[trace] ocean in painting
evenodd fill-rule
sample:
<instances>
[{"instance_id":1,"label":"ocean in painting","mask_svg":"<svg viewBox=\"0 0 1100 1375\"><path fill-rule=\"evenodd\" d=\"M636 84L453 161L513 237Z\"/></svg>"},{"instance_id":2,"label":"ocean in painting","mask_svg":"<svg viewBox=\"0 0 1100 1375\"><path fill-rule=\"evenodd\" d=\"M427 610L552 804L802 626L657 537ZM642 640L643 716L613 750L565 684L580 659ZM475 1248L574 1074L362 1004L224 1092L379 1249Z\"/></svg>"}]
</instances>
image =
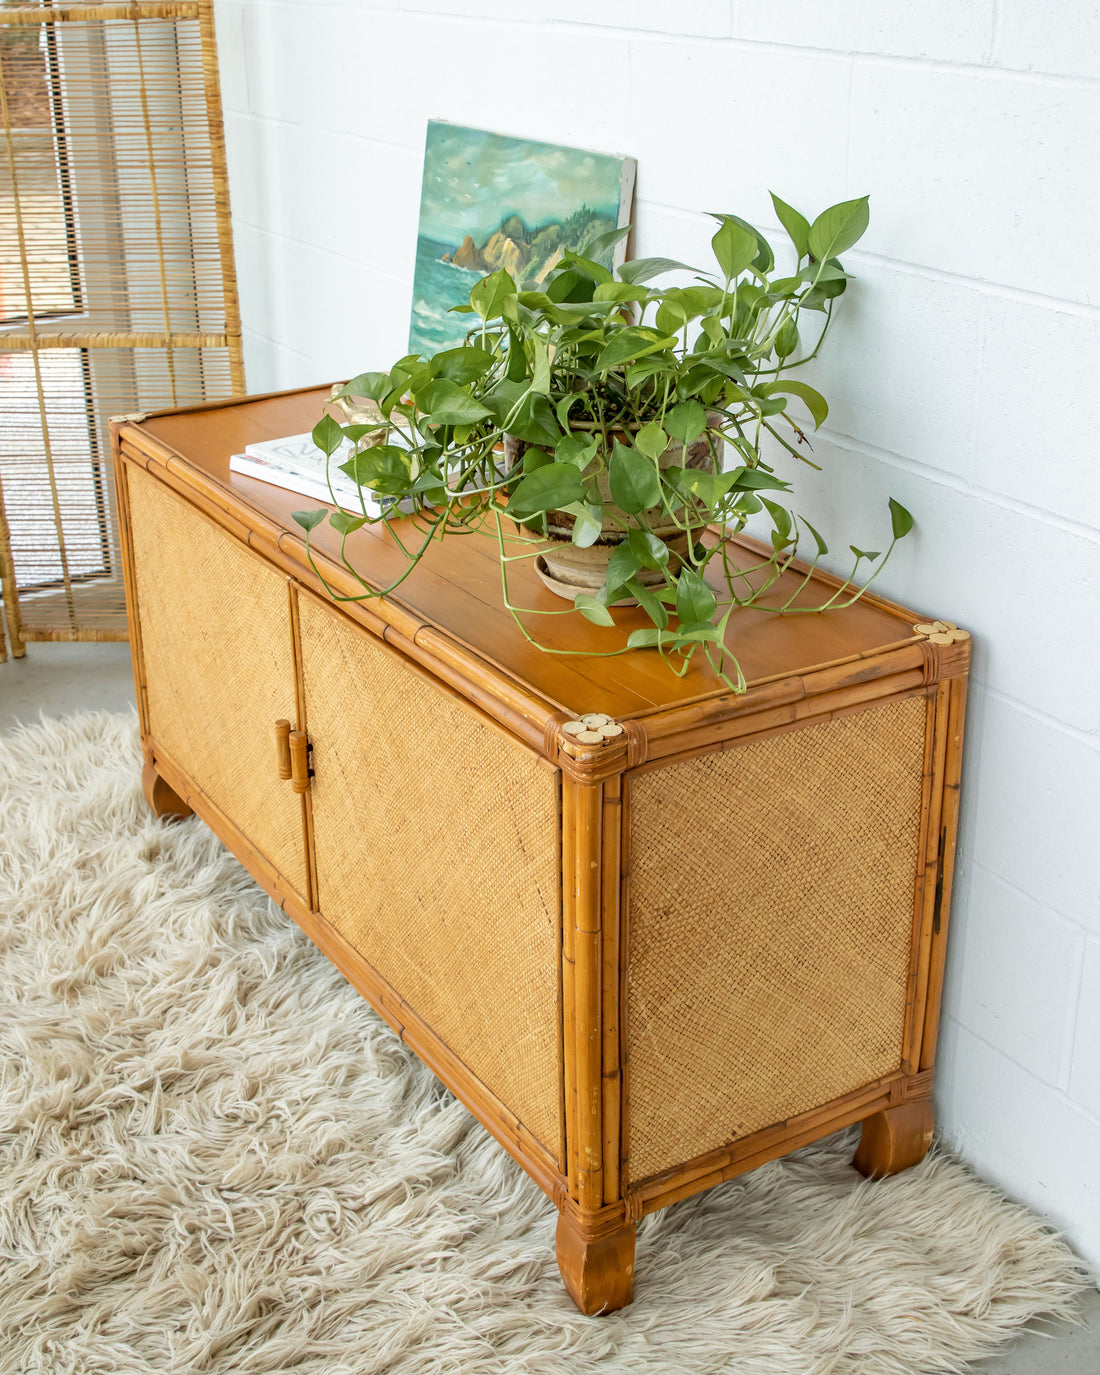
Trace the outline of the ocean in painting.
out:
<instances>
[{"instance_id":1,"label":"ocean in painting","mask_svg":"<svg viewBox=\"0 0 1100 1375\"><path fill-rule=\"evenodd\" d=\"M417 242L415 281L408 351L426 356L461 343L465 333L478 318L463 314L448 314L452 306L468 303L470 289L484 274L442 261L443 254L451 250L451 245L420 235Z\"/></svg>"},{"instance_id":2,"label":"ocean in painting","mask_svg":"<svg viewBox=\"0 0 1100 1375\"><path fill-rule=\"evenodd\" d=\"M468 316L448 314L452 306L467 303L472 285L483 275L504 268L522 289L537 289L567 249L579 250L594 237L629 223L636 163L633 159L503 135L430 120L427 131L408 351L427 355L459 344L472 323ZM626 247L618 245L614 262L622 262Z\"/></svg>"}]
</instances>

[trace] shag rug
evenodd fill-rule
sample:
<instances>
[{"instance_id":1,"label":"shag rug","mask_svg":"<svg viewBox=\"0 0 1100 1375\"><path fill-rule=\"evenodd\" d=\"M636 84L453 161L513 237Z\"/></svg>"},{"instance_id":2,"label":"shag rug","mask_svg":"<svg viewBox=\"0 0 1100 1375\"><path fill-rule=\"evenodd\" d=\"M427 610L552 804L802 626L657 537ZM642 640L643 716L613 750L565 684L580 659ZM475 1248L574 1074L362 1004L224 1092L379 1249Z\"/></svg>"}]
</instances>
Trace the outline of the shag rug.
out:
<instances>
[{"instance_id":1,"label":"shag rug","mask_svg":"<svg viewBox=\"0 0 1100 1375\"><path fill-rule=\"evenodd\" d=\"M639 1228L635 1305L603 1319L582 1318L565 1296L553 1256L553 1206L392 1033L196 818L174 826L153 820L141 796L135 719L92 712L0 735L0 1373L363 1375L554 1375L730 1372L734 1375L889 1375L958 1370L1039 1313L1068 1314L1085 1276L1060 1238L941 1151L907 1173L872 1185L851 1170L852 1133L832 1138L648 1218Z\"/></svg>"}]
</instances>

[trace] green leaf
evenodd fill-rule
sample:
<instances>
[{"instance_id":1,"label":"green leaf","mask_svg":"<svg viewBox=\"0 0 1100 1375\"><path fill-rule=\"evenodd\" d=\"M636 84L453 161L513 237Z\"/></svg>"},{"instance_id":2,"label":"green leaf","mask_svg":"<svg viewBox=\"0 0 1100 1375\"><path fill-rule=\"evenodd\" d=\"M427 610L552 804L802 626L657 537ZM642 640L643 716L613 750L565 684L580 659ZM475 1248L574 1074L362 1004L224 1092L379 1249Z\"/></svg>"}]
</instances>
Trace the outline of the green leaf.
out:
<instances>
[{"instance_id":1,"label":"green leaf","mask_svg":"<svg viewBox=\"0 0 1100 1375\"><path fill-rule=\"evenodd\" d=\"M789 484L773 474L762 469L746 467L732 471L735 477L734 481L731 485L741 491L758 490L789 490Z\"/></svg>"},{"instance_id":2,"label":"green leaf","mask_svg":"<svg viewBox=\"0 0 1100 1375\"><path fill-rule=\"evenodd\" d=\"M736 277L751 265L758 250L757 236L744 228L731 217L723 216L721 226L712 238L712 248L722 272L727 281Z\"/></svg>"},{"instance_id":3,"label":"green leaf","mask_svg":"<svg viewBox=\"0 0 1100 1375\"><path fill-rule=\"evenodd\" d=\"M716 601L712 591L697 573L689 567L685 566L680 570L676 580L676 614L683 624L693 624L701 622L709 622L716 609Z\"/></svg>"},{"instance_id":4,"label":"green leaf","mask_svg":"<svg viewBox=\"0 0 1100 1375\"><path fill-rule=\"evenodd\" d=\"M659 504L660 498L660 481L652 462L635 449L624 446L619 440L615 440L609 467L609 484L612 500L627 514L636 514Z\"/></svg>"},{"instance_id":5,"label":"green leaf","mask_svg":"<svg viewBox=\"0 0 1100 1375\"><path fill-rule=\"evenodd\" d=\"M577 547L586 548L595 543L602 533L603 517L602 507L585 502L573 502L559 509L574 516L575 520L570 541Z\"/></svg>"},{"instance_id":6,"label":"green leaf","mask_svg":"<svg viewBox=\"0 0 1100 1375\"><path fill-rule=\"evenodd\" d=\"M913 529L914 519L910 512L894 499L890 497L889 506L891 517L893 538L897 540L903 538Z\"/></svg>"},{"instance_id":7,"label":"green leaf","mask_svg":"<svg viewBox=\"0 0 1100 1375\"><path fill-rule=\"evenodd\" d=\"M645 456L654 461L658 460L668 447L669 437L663 428L656 422L650 422L639 430L634 439L635 447L639 449Z\"/></svg>"},{"instance_id":8,"label":"green leaf","mask_svg":"<svg viewBox=\"0 0 1100 1375\"><path fill-rule=\"evenodd\" d=\"M640 361L633 364L627 369L625 376L628 387L632 389L638 386L649 377L662 372L671 365L674 369L677 365L674 355L662 349L655 354L646 357Z\"/></svg>"},{"instance_id":9,"label":"green leaf","mask_svg":"<svg viewBox=\"0 0 1100 1375\"><path fill-rule=\"evenodd\" d=\"M593 297L595 302L611 302L618 303L627 302L638 303L646 300L650 294L644 286L632 284L628 282L616 282L612 281L598 285Z\"/></svg>"},{"instance_id":10,"label":"green leaf","mask_svg":"<svg viewBox=\"0 0 1100 1375\"><path fill-rule=\"evenodd\" d=\"M560 463L570 463L583 472L594 458L599 447L599 441L595 435L588 434L570 433L560 439L555 448L555 460Z\"/></svg>"},{"instance_id":11,"label":"green leaf","mask_svg":"<svg viewBox=\"0 0 1100 1375\"><path fill-rule=\"evenodd\" d=\"M343 442L344 434L342 427L329 415L324 415L312 430L312 439L314 443L326 456L330 456L337 451Z\"/></svg>"},{"instance_id":12,"label":"green leaf","mask_svg":"<svg viewBox=\"0 0 1100 1375\"><path fill-rule=\"evenodd\" d=\"M663 628L646 628L631 631L627 641L627 647L633 649L655 647L661 642Z\"/></svg>"},{"instance_id":13,"label":"green leaf","mask_svg":"<svg viewBox=\"0 0 1100 1375\"><path fill-rule=\"evenodd\" d=\"M718 474L699 469L686 468L667 469L669 478L675 471L677 484L693 498L707 507L709 511L716 512L727 494L734 487L734 472Z\"/></svg>"},{"instance_id":14,"label":"green leaf","mask_svg":"<svg viewBox=\"0 0 1100 1375\"><path fill-rule=\"evenodd\" d=\"M697 271L681 261L660 257L650 257L631 260L623 263L619 270L620 280L634 284L647 281L666 272L676 270Z\"/></svg>"},{"instance_id":15,"label":"green leaf","mask_svg":"<svg viewBox=\"0 0 1100 1375\"><path fill-rule=\"evenodd\" d=\"M304 529L309 532L322 522L329 513L327 509L310 511L298 511L292 512L292 517L295 522Z\"/></svg>"},{"instance_id":16,"label":"green leaf","mask_svg":"<svg viewBox=\"0 0 1100 1375\"><path fill-rule=\"evenodd\" d=\"M686 625L682 624L674 642L677 647L683 644L692 644L704 641L719 641L721 637L718 627L708 622Z\"/></svg>"},{"instance_id":17,"label":"green leaf","mask_svg":"<svg viewBox=\"0 0 1100 1375\"><path fill-rule=\"evenodd\" d=\"M470 293L470 303L481 318L485 321L499 317L504 300L509 296L515 295L517 290L515 282L507 272L501 269L476 281Z\"/></svg>"},{"instance_id":18,"label":"green leaf","mask_svg":"<svg viewBox=\"0 0 1100 1375\"><path fill-rule=\"evenodd\" d=\"M573 406L582 399L580 392L570 392L560 399L554 409L559 424L563 430L568 429L568 415Z\"/></svg>"},{"instance_id":19,"label":"green leaf","mask_svg":"<svg viewBox=\"0 0 1100 1375\"><path fill-rule=\"evenodd\" d=\"M787 233L800 259L809 253L809 240L810 228L809 223L803 215L783 201L774 192L770 193L775 211L780 222Z\"/></svg>"},{"instance_id":20,"label":"green leaf","mask_svg":"<svg viewBox=\"0 0 1100 1375\"><path fill-rule=\"evenodd\" d=\"M799 337L797 325L793 318L788 317L783 323L777 333L775 343L775 352L778 358L784 359L795 353L799 345Z\"/></svg>"},{"instance_id":21,"label":"green leaf","mask_svg":"<svg viewBox=\"0 0 1100 1375\"><path fill-rule=\"evenodd\" d=\"M526 475L555 461L554 457L549 454L545 449L532 445L525 449L522 460L522 473Z\"/></svg>"},{"instance_id":22,"label":"green leaf","mask_svg":"<svg viewBox=\"0 0 1100 1375\"><path fill-rule=\"evenodd\" d=\"M662 630L667 627L669 616L665 607L652 590L633 577L625 585L625 589L637 600L639 604L658 628Z\"/></svg>"},{"instance_id":23,"label":"green leaf","mask_svg":"<svg viewBox=\"0 0 1100 1375\"><path fill-rule=\"evenodd\" d=\"M470 345L442 351L434 355L431 360L431 367L433 375L445 378L461 385L469 384L481 377L490 369L494 362L493 354L477 346Z\"/></svg>"},{"instance_id":24,"label":"green leaf","mask_svg":"<svg viewBox=\"0 0 1100 1375\"><path fill-rule=\"evenodd\" d=\"M856 556L857 562L864 559L873 561L880 557L879 551L862 551L853 545L848 546Z\"/></svg>"},{"instance_id":25,"label":"green leaf","mask_svg":"<svg viewBox=\"0 0 1100 1375\"><path fill-rule=\"evenodd\" d=\"M639 565L658 571L666 567L669 560L669 549L663 540L644 530L634 529L627 534L626 544L632 549Z\"/></svg>"},{"instance_id":26,"label":"green leaf","mask_svg":"<svg viewBox=\"0 0 1100 1375\"><path fill-rule=\"evenodd\" d=\"M838 256L852 246L861 238L869 223L869 197L864 197L840 203L825 210L813 223L808 233L808 250L819 263Z\"/></svg>"},{"instance_id":27,"label":"green leaf","mask_svg":"<svg viewBox=\"0 0 1100 1375\"><path fill-rule=\"evenodd\" d=\"M706 410L698 401L681 402L666 413L665 422L666 428L672 437L684 444L689 444L703 434L706 428Z\"/></svg>"},{"instance_id":28,"label":"green leaf","mask_svg":"<svg viewBox=\"0 0 1100 1375\"><path fill-rule=\"evenodd\" d=\"M467 425L488 417L492 413L454 382L446 378L438 378L416 392L416 402L419 409L429 415L430 423L444 425Z\"/></svg>"},{"instance_id":29,"label":"green leaf","mask_svg":"<svg viewBox=\"0 0 1100 1375\"><path fill-rule=\"evenodd\" d=\"M348 397L368 398L378 402L391 387L389 374L381 372L364 372L349 381L336 393L333 399Z\"/></svg>"},{"instance_id":30,"label":"green leaf","mask_svg":"<svg viewBox=\"0 0 1100 1375\"><path fill-rule=\"evenodd\" d=\"M541 467L522 478L509 500L508 507L509 516L515 519L525 519L531 515L562 508L576 502L583 502L584 491L579 472L573 464L556 462Z\"/></svg>"},{"instance_id":31,"label":"green leaf","mask_svg":"<svg viewBox=\"0 0 1100 1375\"><path fill-rule=\"evenodd\" d=\"M776 534L781 542L774 547L783 548L789 544L792 528L792 522L790 514L786 509L766 498L761 498L762 505L766 508L772 518Z\"/></svg>"},{"instance_id":32,"label":"green leaf","mask_svg":"<svg viewBox=\"0 0 1100 1375\"><path fill-rule=\"evenodd\" d=\"M565 249L563 253L563 260L569 264L583 275L588 277L596 284L611 282L612 278L611 274L607 267L591 258L582 255L570 249Z\"/></svg>"},{"instance_id":33,"label":"green leaf","mask_svg":"<svg viewBox=\"0 0 1100 1375\"><path fill-rule=\"evenodd\" d=\"M631 226L626 226L603 233L584 243L581 248L581 253L589 258L602 262L610 263L614 248L629 235Z\"/></svg>"},{"instance_id":34,"label":"green leaf","mask_svg":"<svg viewBox=\"0 0 1100 1375\"><path fill-rule=\"evenodd\" d=\"M615 547L608 562L606 578L606 584L609 588L624 585L631 579L641 566L638 556L629 542L625 541Z\"/></svg>"},{"instance_id":35,"label":"green leaf","mask_svg":"<svg viewBox=\"0 0 1100 1375\"><path fill-rule=\"evenodd\" d=\"M627 327L616 333L594 362L596 371L603 372L616 365L674 346L676 342L675 335L660 334L646 327Z\"/></svg>"},{"instance_id":36,"label":"green leaf","mask_svg":"<svg viewBox=\"0 0 1100 1375\"><path fill-rule=\"evenodd\" d=\"M803 401L812 416L816 429L828 416L828 405L825 399L817 390L798 380L781 379L763 385L756 389L758 393L770 397L785 394L794 395Z\"/></svg>"},{"instance_id":37,"label":"green leaf","mask_svg":"<svg viewBox=\"0 0 1100 1375\"><path fill-rule=\"evenodd\" d=\"M561 429L556 425L553 411L546 397L535 394L528 394L520 405L517 413L508 426L508 433L527 442L554 447L561 437ZM504 416L497 422L503 424Z\"/></svg>"},{"instance_id":38,"label":"green leaf","mask_svg":"<svg viewBox=\"0 0 1100 1375\"><path fill-rule=\"evenodd\" d=\"M340 470L360 486L385 495L402 496L407 492L412 478L410 452L393 445L381 445L358 453L340 466Z\"/></svg>"},{"instance_id":39,"label":"green leaf","mask_svg":"<svg viewBox=\"0 0 1100 1375\"><path fill-rule=\"evenodd\" d=\"M343 535L351 533L360 528L366 524L366 516L356 516L341 510L337 510L330 513L329 520L330 525Z\"/></svg>"},{"instance_id":40,"label":"green leaf","mask_svg":"<svg viewBox=\"0 0 1100 1375\"><path fill-rule=\"evenodd\" d=\"M534 353L534 362L531 385L531 392L547 396L550 390L551 373L548 347L546 341L536 336L532 341Z\"/></svg>"},{"instance_id":41,"label":"green leaf","mask_svg":"<svg viewBox=\"0 0 1100 1375\"><path fill-rule=\"evenodd\" d=\"M557 303L570 303L591 302L596 284L590 276L574 267L561 264L550 276L547 283L547 294L551 301Z\"/></svg>"},{"instance_id":42,"label":"green leaf","mask_svg":"<svg viewBox=\"0 0 1100 1375\"><path fill-rule=\"evenodd\" d=\"M817 553L819 557L828 553L828 547L824 539L820 534L805 517L802 517L802 524L809 530L815 541L817 549Z\"/></svg>"},{"instance_id":43,"label":"green leaf","mask_svg":"<svg viewBox=\"0 0 1100 1375\"><path fill-rule=\"evenodd\" d=\"M607 607L590 592L578 592L574 600L574 607L590 621L600 626L614 627L615 623Z\"/></svg>"}]
</instances>

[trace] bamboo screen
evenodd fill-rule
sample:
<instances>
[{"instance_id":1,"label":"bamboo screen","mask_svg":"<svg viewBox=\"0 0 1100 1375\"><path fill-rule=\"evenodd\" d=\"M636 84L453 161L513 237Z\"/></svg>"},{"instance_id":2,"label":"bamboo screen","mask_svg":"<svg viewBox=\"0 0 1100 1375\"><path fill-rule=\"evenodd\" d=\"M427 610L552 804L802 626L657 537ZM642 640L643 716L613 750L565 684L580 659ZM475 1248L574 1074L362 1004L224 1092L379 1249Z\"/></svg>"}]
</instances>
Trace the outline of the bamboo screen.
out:
<instances>
[{"instance_id":1,"label":"bamboo screen","mask_svg":"<svg viewBox=\"0 0 1100 1375\"><path fill-rule=\"evenodd\" d=\"M0 0L0 411L0 570L7 634L17 656L26 640L126 639L126 615L115 524L107 419L115 414L183 406L244 391L211 0L182 3L45 3L35 6Z\"/></svg>"}]
</instances>

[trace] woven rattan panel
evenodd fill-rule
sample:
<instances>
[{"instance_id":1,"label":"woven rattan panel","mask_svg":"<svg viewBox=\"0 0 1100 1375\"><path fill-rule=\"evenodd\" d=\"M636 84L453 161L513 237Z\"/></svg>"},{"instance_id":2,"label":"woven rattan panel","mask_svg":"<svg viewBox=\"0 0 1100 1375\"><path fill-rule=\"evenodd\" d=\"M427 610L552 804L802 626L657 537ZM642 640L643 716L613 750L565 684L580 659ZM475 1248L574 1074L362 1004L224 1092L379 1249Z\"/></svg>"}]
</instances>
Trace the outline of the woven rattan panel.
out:
<instances>
[{"instance_id":1,"label":"woven rattan panel","mask_svg":"<svg viewBox=\"0 0 1100 1375\"><path fill-rule=\"evenodd\" d=\"M152 737L300 893L307 892L302 799L278 775L273 722L281 718L296 721L295 677L287 580L153 478L129 465L127 471L136 572L138 613Z\"/></svg>"},{"instance_id":2,"label":"woven rattan panel","mask_svg":"<svg viewBox=\"0 0 1100 1375\"><path fill-rule=\"evenodd\" d=\"M629 1041L629 1169L637 1181L822 1104L900 1068L911 946L927 702L918 696L639 774L630 784Z\"/></svg>"},{"instance_id":3,"label":"woven rattan panel","mask_svg":"<svg viewBox=\"0 0 1100 1375\"><path fill-rule=\"evenodd\" d=\"M559 872L556 772L358 630L308 595L301 596L300 621L308 729L314 748L313 812L320 910L465 1064L556 1157L560 1155Z\"/></svg>"}]
</instances>

